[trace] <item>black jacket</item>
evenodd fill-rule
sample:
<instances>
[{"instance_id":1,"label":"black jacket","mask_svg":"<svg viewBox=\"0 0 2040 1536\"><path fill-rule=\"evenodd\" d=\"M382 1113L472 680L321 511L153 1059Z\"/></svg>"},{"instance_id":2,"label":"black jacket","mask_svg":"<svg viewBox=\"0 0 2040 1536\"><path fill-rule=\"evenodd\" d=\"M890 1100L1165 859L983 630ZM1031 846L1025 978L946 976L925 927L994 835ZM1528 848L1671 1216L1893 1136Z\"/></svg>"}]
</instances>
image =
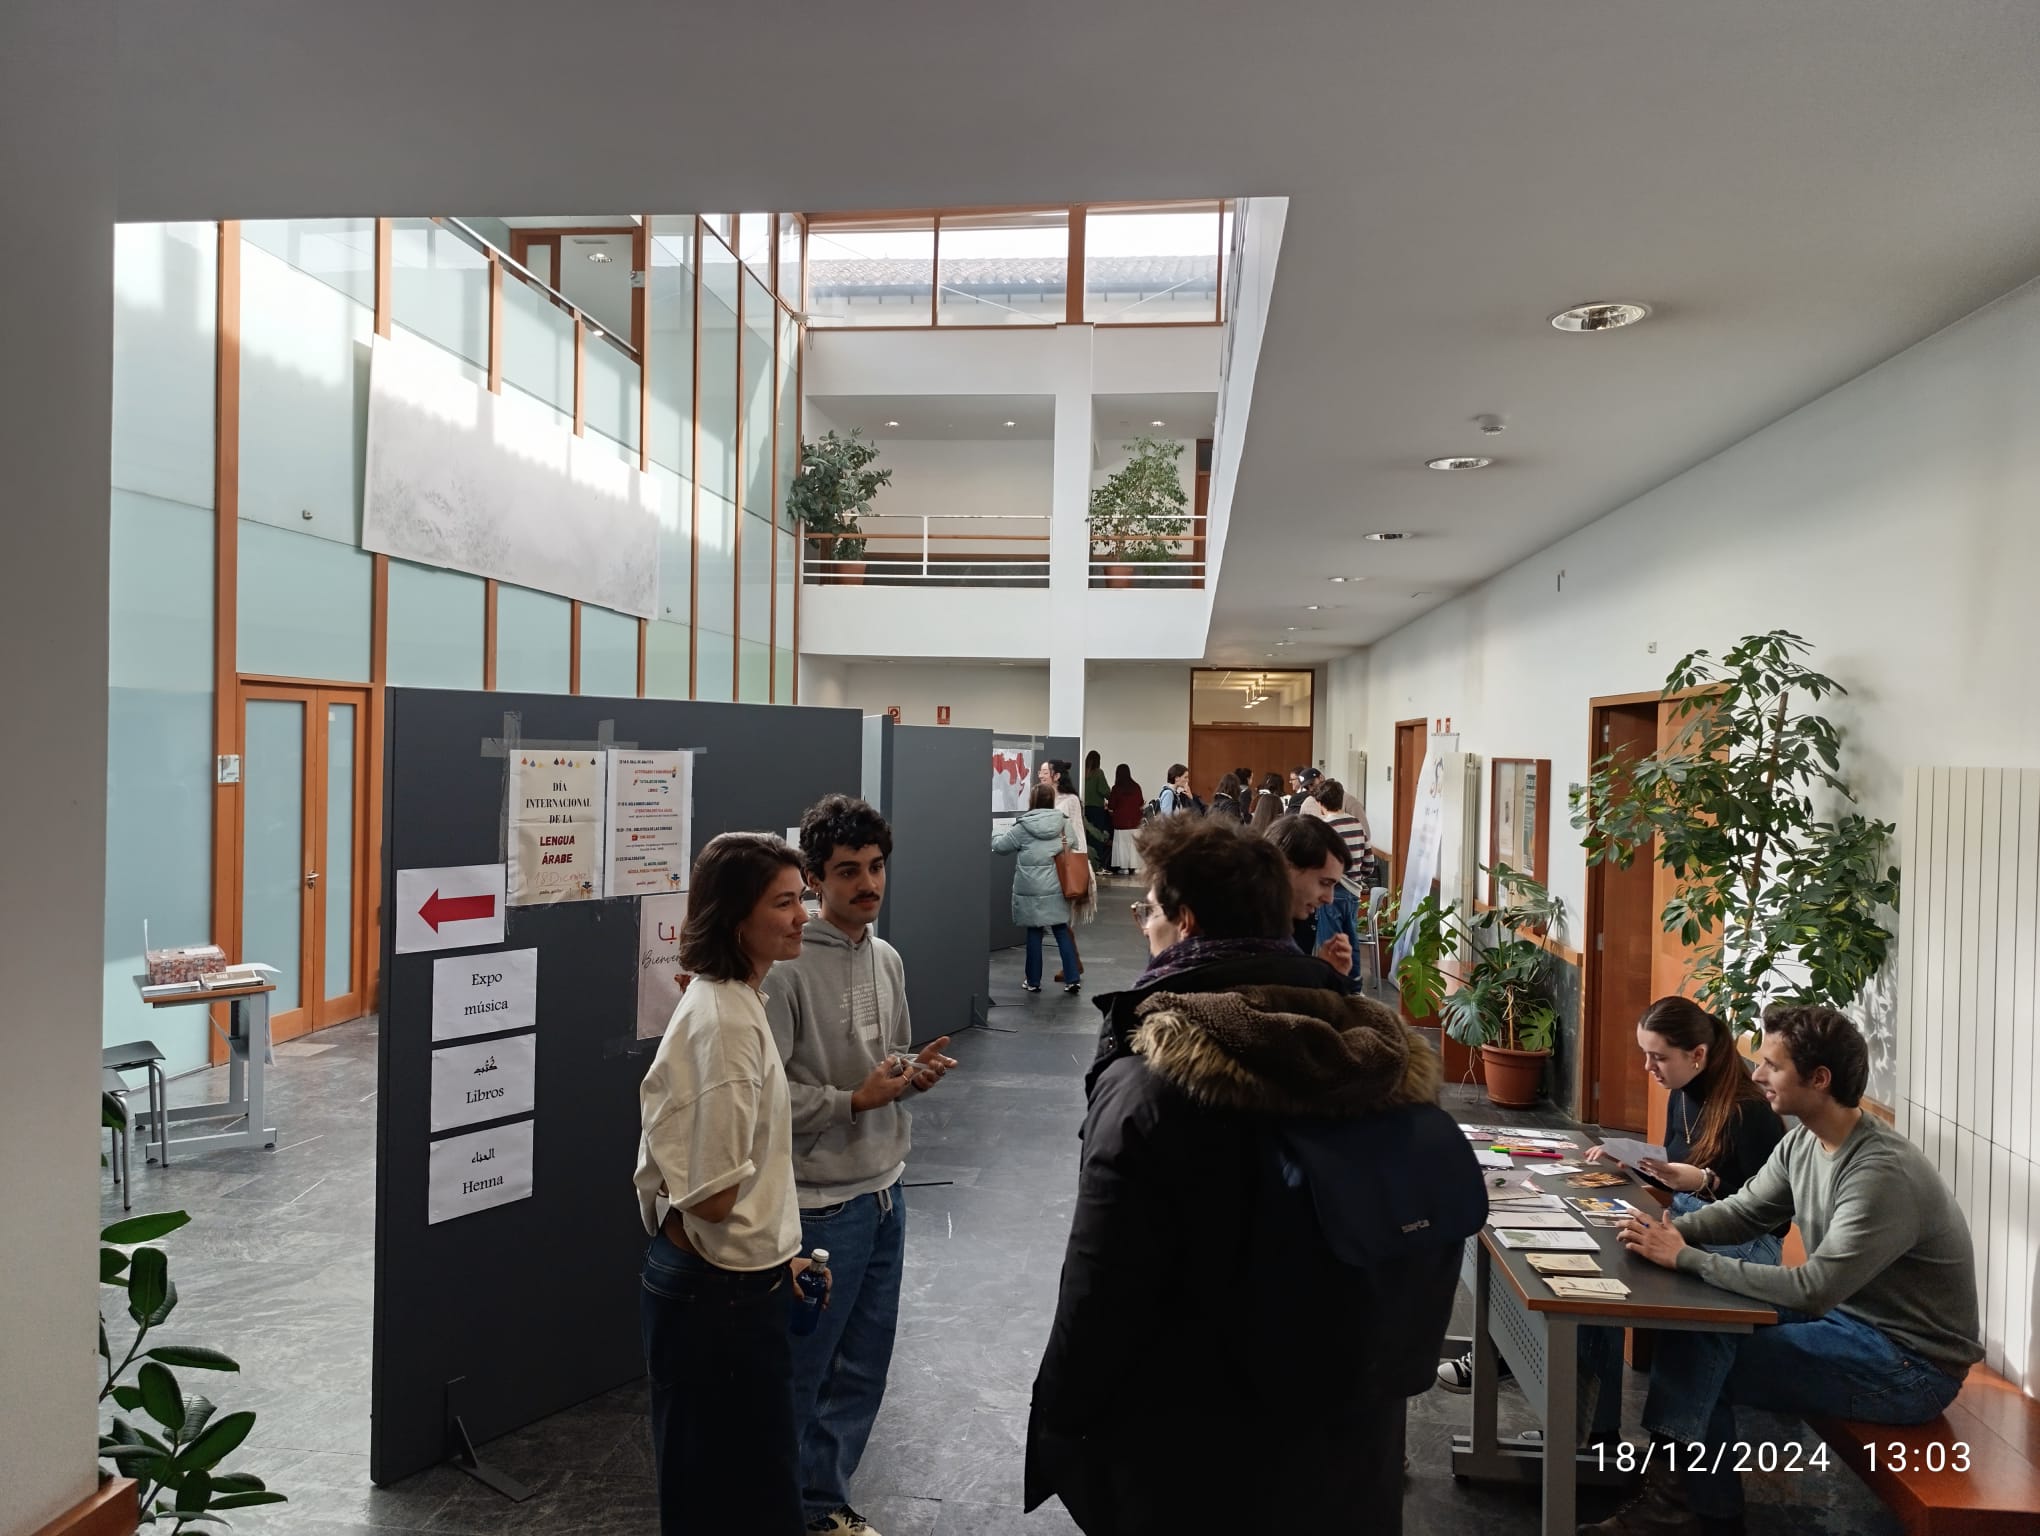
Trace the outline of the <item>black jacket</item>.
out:
<instances>
[{"instance_id":1,"label":"black jacket","mask_svg":"<svg viewBox=\"0 0 2040 1536\"><path fill-rule=\"evenodd\" d=\"M1108 1018L1092 1074L1076 1205L1051 1334L1034 1387L1024 1498L1029 1509L1056 1493L1090 1536L1172 1531L1190 1520L1222 1530L1396 1531L1404 1397L1429 1384L1448 1320L1463 1240L1486 1216L1482 1181L1461 1133L1435 1105L1441 1071L1434 1052L1379 1003L1346 995L1332 968L1303 955L1271 954L1211 963L1147 988L1098 999ZM1356 1245L1392 1248L1423 1222L1382 1215L1382 1189L1419 1201L1430 1198L1434 1165L1458 1202L1456 1220L1436 1222L1416 1266L1355 1267ZM1362 1152L1342 1137L1374 1138Z\"/></svg>"}]
</instances>

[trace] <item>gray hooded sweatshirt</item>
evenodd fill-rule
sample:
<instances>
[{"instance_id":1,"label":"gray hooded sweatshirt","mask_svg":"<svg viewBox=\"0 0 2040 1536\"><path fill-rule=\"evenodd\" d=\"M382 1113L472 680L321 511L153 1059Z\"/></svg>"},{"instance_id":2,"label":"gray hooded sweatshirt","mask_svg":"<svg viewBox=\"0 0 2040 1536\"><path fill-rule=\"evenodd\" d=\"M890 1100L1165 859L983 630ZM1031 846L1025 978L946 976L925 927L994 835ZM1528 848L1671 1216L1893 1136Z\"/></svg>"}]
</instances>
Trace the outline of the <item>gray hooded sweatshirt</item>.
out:
<instances>
[{"instance_id":1,"label":"gray hooded sweatshirt","mask_svg":"<svg viewBox=\"0 0 2040 1536\"><path fill-rule=\"evenodd\" d=\"M859 1115L851 1110L852 1093L887 1054L909 1050L910 1026L902 963L897 951L870 931L855 947L834 925L819 917L806 923L800 958L774 965L764 982L767 1018L785 1068L790 1099L797 1198L802 1209L818 1209L890 1187L901 1176L909 1146L911 1115L899 1101Z\"/></svg>"}]
</instances>

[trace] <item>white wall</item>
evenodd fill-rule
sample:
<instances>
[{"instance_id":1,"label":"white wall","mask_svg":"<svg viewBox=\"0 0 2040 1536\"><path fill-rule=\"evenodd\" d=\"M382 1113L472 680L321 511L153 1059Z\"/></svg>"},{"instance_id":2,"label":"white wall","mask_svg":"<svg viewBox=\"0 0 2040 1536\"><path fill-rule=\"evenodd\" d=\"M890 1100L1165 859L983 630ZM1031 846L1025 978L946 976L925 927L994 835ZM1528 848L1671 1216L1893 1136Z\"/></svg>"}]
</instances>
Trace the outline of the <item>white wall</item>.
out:
<instances>
[{"instance_id":1,"label":"white wall","mask_svg":"<svg viewBox=\"0 0 2040 1536\"><path fill-rule=\"evenodd\" d=\"M2040 600L2040 514L2040 284L2029 284L1371 647L1365 662L1366 743L1375 764L1390 761L1394 719L1450 715L1468 752L1552 758L1558 788L1586 775L1588 697L1656 688L1679 655L1777 626L1814 643L1813 664L1851 689L1830 711L1846 733L1844 766L1867 813L1895 820L1905 765L1925 762L1998 766L2040 765ZM1553 889L1579 912L1584 898L1584 860L1555 800ZM1375 772L1370 809L1385 830L1390 796Z\"/></svg>"},{"instance_id":2,"label":"white wall","mask_svg":"<svg viewBox=\"0 0 2040 1536\"><path fill-rule=\"evenodd\" d=\"M0 457L7 465L11 514L0 518L0 572L6 572L6 600L0 603L0 687L9 702L8 739L41 749L10 754L0 776L12 805L9 857L0 873L0 968L8 993L0 1045L0 1289L6 1308L0 1342L0 1533L25 1536L91 1495L96 1485L95 1245L99 1173L96 1156L107 752L114 175L114 15L108 0L9 6L0 36L0 192L9 206L33 210L39 238L63 254L38 272L34 299L12 307L0 408Z\"/></svg>"},{"instance_id":3,"label":"white wall","mask_svg":"<svg viewBox=\"0 0 2040 1536\"><path fill-rule=\"evenodd\" d=\"M1168 766L1188 760L1190 669L1187 665L1091 664L1087 670L1083 749L1099 751L1108 779L1120 761L1128 764L1135 778L1150 798L1160 792Z\"/></svg>"},{"instance_id":4,"label":"white wall","mask_svg":"<svg viewBox=\"0 0 2040 1536\"><path fill-rule=\"evenodd\" d=\"M874 514L862 524L868 532L921 536L921 517L936 518L929 529L932 554L955 554L971 548L991 554L1036 559L1045 580L1052 490L1053 443L1048 440L903 440L885 441L879 467L893 470L893 479L874 501ZM919 555L919 543L885 540L871 545L871 553ZM961 542L976 533L1037 538L1038 543L991 542L972 546Z\"/></svg>"},{"instance_id":5,"label":"white wall","mask_svg":"<svg viewBox=\"0 0 2040 1536\"><path fill-rule=\"evenodd\" d=\"M799 703L804 706L841 707L847 703L846 680L847 664L839 658L819 656L803 652L799 658L798 675Z\"/></svg>"},{"instance_id":6,"label":"white wall","mask_svg":"<svg viewBox=\"0 0 2040 1536\"><path fill-rule=\"evenodd\" d=\"M902 724L920 726L937 725L936 707L950 706L952 726L989 729L1018 734L1045 734L1048 728L1048 671L1044 665L1003 667L995 664L865 662L841 663L841 703L869 716L882 713L895 704L902 708ZM804 702L823 702L805 697Z\"/></svg>"},{"instance_id":7,"label":"white wall","mask_svg":"<svg viewBox=\"0 0 2040 1536\"><path fill-rule=\"evenodd\" d=\"M1158 394L1216 391L1225 328L1192 326L1145 327L1128 325L1095 328L1094 389L1097 394Z\"/></svg>"},{"instance_id":8,"label":"white wall","mask_svg":"<svg viewBox=\"0 0 2040 1536\"><path fill-rule=\"evenodd\" d=\"M1059 370L1056 337L1061 326L999 330L810 331L803 360L802 390L810 395L1054 394Z\"/></svg>"}]
</instances>

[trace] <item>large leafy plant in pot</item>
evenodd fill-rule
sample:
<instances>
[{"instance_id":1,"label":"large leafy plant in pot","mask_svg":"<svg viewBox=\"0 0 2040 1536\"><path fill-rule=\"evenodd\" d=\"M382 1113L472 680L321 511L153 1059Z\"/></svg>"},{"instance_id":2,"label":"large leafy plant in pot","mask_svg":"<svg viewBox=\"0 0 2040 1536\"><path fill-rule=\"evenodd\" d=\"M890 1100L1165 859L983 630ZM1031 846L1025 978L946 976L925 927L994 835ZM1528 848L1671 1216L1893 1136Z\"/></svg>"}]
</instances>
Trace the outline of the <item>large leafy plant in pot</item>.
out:
<instances>
[{"instance_id":1,"label":"large leafy plant in pot","mask_svg":"<svg viewBox=\"0 0 2040 1536\"><path fill-rule=\"evenodd\" d=\"M1588 783L1571 795L1572 815L1591 864L1651 857L1675 877L1676 892L1660 914L1663 931L1677 934L1692 956L1689 980L1697 1000L1747 1036L1758 1033L1764 1006L1781 1001L1849 1008L1886 962L1893 935L1886 918L1899 904L1898 870L1885 858L1895 826L1861 816L1840 770L1841 734L1829 720L1806 707L1846 690L1802 661L1812 648L1800 636L1780 630L1745 638L1718 658L1700 649L1680 659L1666 679L1663 697L1675 703L1675 731L1660 751L1633 760L1612 755L1596 762Z\"/></svg>"},{"instance_id":2,"label":"large leafy plant in pot","mask_svg":"<svg viewBox=\"0 0 2040 1536\"><path fill-rule=\"evenodd\" d=\"M1089 512L1090 535L1093 558L1107 563L1107 584L1116 588L1128 586L1135 566L1170 561L1179 556L1178 540L1191 529L1179 466L1183 443L1143 436L1125 445L1130 461L1091 493Z\"/></svg>"},{"instance_id":3,"label":"large leafy plant in pot","mask_svg":"<svg viewBox=\"0 0 2040 1536\"><path fill-rule=\"evenodd\" d=\"M806 530L813 558L835 562L829 569L845 582L862 580L866 541L857 535L878 491L890 483L893 470L872 468L880 451L854 428L846 438L832 429L817 441L803 442L800 470L786 496L786 514Z\"/></svg>"},{"instance_id":4,"label":"large leafy plant in pot","mask_svg":"<svg viewBox=\"0 0 2040 1536\"><path fill-rule=\"evenodd\" d=\"M1404 1003L1416 1018L1436 1013L1451 1039L1479 1052L1487 1095L1497 1105L1525 1106L1537 1103L1558 1023L1551 954L1530 935L1562 929L1564 904L1530 877L1501 864L1493 870L1498 886L1511 898L1508 905L1469 914L1431 892L1397 923L1397 944L1409 943L1395 976Z\"/></svg>"},{"instance_id":5,"label":"large leafy plant in pot","mask_svg":"<svg viewBox=\"0 0 2040 1536\"><path fill-rule=\"evenodd\" d=\"M134 1330L117 1362L103 1302L97 1346L104 1370L100 1402L111 1400L116 1410L100 1438L99 1456L136 1482L142 1524L182 1532L190 1525L225 1526L224 1511L286 1502L253 1474L219 1471L222 1462L245 1441L257 1418L251 1411L220 1413L209 1398L184 1392L177 1371L237 1372L237 1362L218 1351L194 1345L151 1342L155 1331L171 1318L180 1298L169 1276L167 1254L153 1241L189 1223L188 1214L178 1211L138 1216L106 1226L101 1232L100 1283L115 1294ZM115 1329L126 1332L115 1311Z\"/></svg>"}]
</instances>

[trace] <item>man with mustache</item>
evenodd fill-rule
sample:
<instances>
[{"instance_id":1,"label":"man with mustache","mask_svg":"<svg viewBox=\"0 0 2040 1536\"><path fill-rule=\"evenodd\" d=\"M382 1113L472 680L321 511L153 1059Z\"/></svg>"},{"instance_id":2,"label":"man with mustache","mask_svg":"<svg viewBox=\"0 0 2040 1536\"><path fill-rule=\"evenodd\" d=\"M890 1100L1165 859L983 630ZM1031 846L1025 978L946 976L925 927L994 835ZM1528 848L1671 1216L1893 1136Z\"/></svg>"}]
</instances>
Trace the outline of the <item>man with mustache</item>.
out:
<instances>
[{"instance_id":1,"label":"man with mustache","mask_svg":"<svg viewBox=\"0 0 2040 1536\"><path fill-rule=\"evenodd\" d=\"M803 816L799 847L808 885L819 896L821 915L806 924L800 958L775 965L764 982L767 1018L785 1068L792 1116L793 1161L804 1251L826 1249L834 1279L829 1304L813 1334L793 1338L795 1407L806 1530L878 1536L848 1503L848 1489L882 1402L896 1329L904 1246L903 1175L911 1122L901 1097L931 1089L958 1063L942 1054L946 1036L910 1056L910 1023L900 955L870 930L883 902L892 837L888 823L867 802L840 794L825 797Z\"/></svg>"}]
</instances>

